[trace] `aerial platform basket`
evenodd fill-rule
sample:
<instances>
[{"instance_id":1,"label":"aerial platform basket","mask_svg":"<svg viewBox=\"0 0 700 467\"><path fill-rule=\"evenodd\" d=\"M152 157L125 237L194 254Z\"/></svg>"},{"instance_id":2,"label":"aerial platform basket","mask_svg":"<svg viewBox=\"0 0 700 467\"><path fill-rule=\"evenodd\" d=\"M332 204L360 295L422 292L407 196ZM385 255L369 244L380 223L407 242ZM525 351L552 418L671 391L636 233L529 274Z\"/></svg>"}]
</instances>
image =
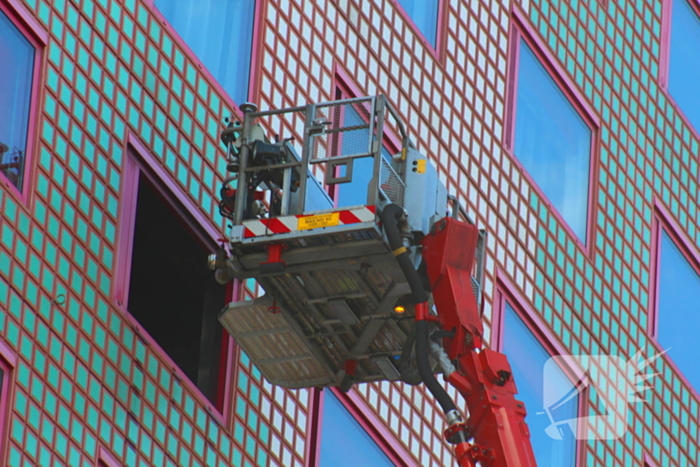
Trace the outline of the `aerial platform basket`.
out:
<instances>
[{"instance_id":1,"label":"aerial platform basket","mask_svg":"<svg viewBox=\"0 0 700 467\"><path fill-rule=\"evenodd\" d=\"M220 314L219 320L269 381L285 387L344 386L357 382L402 379L400 356L414 330L413 305L408 285L382 230L379 214L388 203L404 207L407 215L402 229L416 266L420 264L420 251L413 247L434 221L445 216L447 195L430 163L411 146L404 127L382 95L303 106L290 109L258 112L251 106L244 106L244 120L240 126L232 126L222 138L229 147L229 170L236 174L226 179L221 212L233 219L227 255L211 259L219 280L254 278L266 292L259 298L229 304ZM270 142L261 128L294 127L295 122L304 122L300 156L291 140ZM363 195L362 204L338 206L328 194L350 189ZM392 156L383 148L384 130L388 125L402 140L400 153Z\"/></svg>"},{"instance_id":2,"label":"aerial platform basket","mask_svg":"<svg viewBox=\"0 0 700 467\"><path fill-rule=\"evenodd\" d=\"M251 301L232 303L220 314L220 320L269 381L287 387L340 385L349 370L357 381L400 379L394 362L414 324L409 316L398 317L394 311L397 302L406 301L409 288L369 208L361 208L371 213L373 218L369 221L311 229L307 231L267 235L282 251L284 271L265 272L269 256L264 243L240 243L233 249L241 266L252 275L267 292L264 296ZM410 303L404 303L405 310L411 310Z\"/></svg>"}]
</instances>

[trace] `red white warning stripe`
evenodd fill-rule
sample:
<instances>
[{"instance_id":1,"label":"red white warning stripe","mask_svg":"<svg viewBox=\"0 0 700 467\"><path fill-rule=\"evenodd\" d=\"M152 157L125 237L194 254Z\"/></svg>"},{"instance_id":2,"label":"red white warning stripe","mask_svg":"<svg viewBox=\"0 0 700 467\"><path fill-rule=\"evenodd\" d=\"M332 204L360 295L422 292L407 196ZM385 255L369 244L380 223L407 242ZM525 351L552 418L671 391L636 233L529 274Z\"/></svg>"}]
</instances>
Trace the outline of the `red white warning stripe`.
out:
<instances>
[{"instance_id":1,"label":"red white warning stripe","mask_svg":"<svg viewBox=\"0 0 700 467\"><path fill-rule=\"evenodd\" d=\"M267 219L251 219L243 221L244 231L244 238L248 238L269 235L286 233L301 230L309 230L316 228L367 222L375 220L375 206L364 206L347 210L330 211L324 214L308 215L297 215L285 216ZM318 220L316 227L312 220Z\"/></svg>"}]
</instances>

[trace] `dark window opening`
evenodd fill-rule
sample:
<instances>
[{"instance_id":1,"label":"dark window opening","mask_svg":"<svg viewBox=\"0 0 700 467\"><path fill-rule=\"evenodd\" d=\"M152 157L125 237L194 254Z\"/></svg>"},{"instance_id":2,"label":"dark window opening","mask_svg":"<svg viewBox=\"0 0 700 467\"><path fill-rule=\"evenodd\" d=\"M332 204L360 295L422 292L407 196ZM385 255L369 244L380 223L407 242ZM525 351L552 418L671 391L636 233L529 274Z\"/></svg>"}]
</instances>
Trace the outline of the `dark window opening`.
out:
<instances>
[{"instance_id":1,"label":"dark window opening","mask_svg":"<svg viewBox=\"0 0 700 467\"><path fill-rule=\"evenodd\" d=\"M219 410L223 404L223 379L227 337L217 318L226 301L226 289L215 281L214 274L206 267L206 259L211 250L204 245L199 236L188 227L173 206L142 173L139 178L128 301L128 310L182 371Z\"/></svg>"}]
</instances>

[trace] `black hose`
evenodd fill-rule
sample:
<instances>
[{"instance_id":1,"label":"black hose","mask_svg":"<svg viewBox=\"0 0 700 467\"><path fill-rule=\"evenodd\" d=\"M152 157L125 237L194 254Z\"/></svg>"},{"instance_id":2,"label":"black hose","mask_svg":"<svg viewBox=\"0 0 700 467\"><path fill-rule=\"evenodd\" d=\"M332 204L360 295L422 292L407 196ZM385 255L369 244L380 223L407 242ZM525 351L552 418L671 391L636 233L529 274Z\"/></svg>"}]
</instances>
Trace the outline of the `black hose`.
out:
<instances>
[{"instance_id":1,"label":"black hose","mask_svg":"<svg viewBox=\"0 0 700 467\"><path fill-rule=\"evenodd\" d=\"M395 253L403 247L403 243L398 225L399 219L403 217L405 211L401 207L395 204L389 204L382 210L381 217L384 229L391 248L394 252L396 259L404 274L410 286L415 303L420 303L427 302L428 298L419 276L414 267L411 261L407 250L400 254Z\"/></svg>"},{"instance_id":2,"label":"black hose","mask_svg":"<svg viewBox=\"0 0 700 467\"><path fill-rule=\"evenodd\" d=\"M404 214L404 210L396 204L389 204L383 210L381 214L382 223L390 246L394 252L398 263L407 280L412 292L413 297L416 304L428 302L428 295L423 286L420 278L411 261L407 250L401 251L403 244L400 234L398 223ZM420 375L427 388L436 399L445 413L456 410L455 404L444 388L435 377L429 362L428 322L424 320L416 320L416 347L415 356Z\"/></svg>"},{"instance_id":3,"label":"black hose","mask_svg":"<svg viewBox=\"0 0 700 467\"><path fill-rule=\"evenodd\" d=\"M422 383L422 378L418 370L417 365L413 365L414 357L414 346L416 337L415 326L409 333L403 345L401 357L398 363L398 369L403 382L410 385L416 385Z\"/></svg>"},{"instance_id":4,"label":"black hose","mask_svg":"<svg viewBox=\"0 0 700 467\"><path fill-rule=\"evenodd\" d=\"M419 372L426 386L436 399L445 413L456 410L456 405L444 388L435 377L429 362L428 326L429 324L427 320L416 321L416 359Z\"/></svg>"}]
</instances>

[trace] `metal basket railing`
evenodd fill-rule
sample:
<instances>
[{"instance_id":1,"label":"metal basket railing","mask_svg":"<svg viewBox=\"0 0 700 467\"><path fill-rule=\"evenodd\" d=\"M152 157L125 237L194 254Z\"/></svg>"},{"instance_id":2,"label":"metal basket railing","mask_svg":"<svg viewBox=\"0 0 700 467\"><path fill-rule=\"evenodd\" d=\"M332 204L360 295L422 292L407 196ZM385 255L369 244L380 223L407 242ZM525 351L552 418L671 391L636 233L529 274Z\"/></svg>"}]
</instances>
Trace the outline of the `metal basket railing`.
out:
<instances>
[{"instance_id":1,"label":"metal basket railing","mask_svg":"<svg viewBox=\"0 0 700 467\"><path fill-rule=\"evenodd\" d=\"M390 117L393 128L397 129L402 142L402 151L410 145L405 129L397 114L382 95L342 100L277 110L256 111L254 106L243 105L244 115L241 130L239 164L237 187L245 187L255 173L281 171L282 186L278 190L281 196L279 215L293 215L307 212L308 191L328 191L332 193L335 187L361 179L367 179L366 189L367 195L361 204L374 205L383 200L400 204L404 202L405 186L400 175L382 155L385 121ZM278 164L254 165L254 157L252 127L258 121L266 128L292 128L291 122L298 123L300 118L304 121L300 155L293 149L297 144L287 141L282 152L286 155ZM233 220L234 225L241 225L246 218L246 208L249 203L247 190L242 190L235 200ZM366 172L370 166L367 160L371 160L371 178ZM324 180L317 179L323 173Z\"/></svg>"}]
</instances>

